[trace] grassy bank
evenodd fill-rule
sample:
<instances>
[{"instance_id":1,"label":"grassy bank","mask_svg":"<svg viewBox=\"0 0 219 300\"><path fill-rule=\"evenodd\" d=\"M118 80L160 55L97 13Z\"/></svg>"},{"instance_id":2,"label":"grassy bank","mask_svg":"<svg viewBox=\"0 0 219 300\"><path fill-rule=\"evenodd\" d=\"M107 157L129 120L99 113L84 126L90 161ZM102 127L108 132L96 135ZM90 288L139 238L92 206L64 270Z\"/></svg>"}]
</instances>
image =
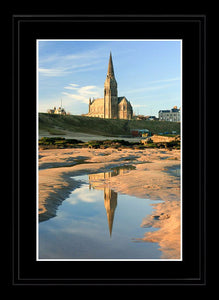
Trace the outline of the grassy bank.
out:
<instances>
[{"instance_id":1,"label":"grassy bank","mask_svg":"<svg viewBox=\"0 0 219 300\"><path fill-rule=\"evenodd\" d=\"M160 121L138 120L118 120L108 119L94 118L75 115L56 115L44 113L39 113L39 131L46 131L52 135L63 135L64 137L66 131L80 132L88 134L92 134L110 136L130 136L130 129L146 129L150 130L154 134L176 131L178 135L180 132L180 123L172 122Z\"/></svg>"}]
</instances>

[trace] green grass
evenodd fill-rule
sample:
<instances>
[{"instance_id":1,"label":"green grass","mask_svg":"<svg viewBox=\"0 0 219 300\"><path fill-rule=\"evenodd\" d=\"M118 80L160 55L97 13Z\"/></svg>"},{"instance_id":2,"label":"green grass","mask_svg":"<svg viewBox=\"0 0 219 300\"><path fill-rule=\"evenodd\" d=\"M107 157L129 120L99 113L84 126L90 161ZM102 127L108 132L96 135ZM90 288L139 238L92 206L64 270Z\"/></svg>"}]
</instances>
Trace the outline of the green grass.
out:
<instances>
[{"instance_id":1,"label":"green grass","mask_svg":"<svg viewBox=\"0 0 219 300\"><path fill-rule=\"evenodd\" d=\"M133 129L147 129L154 134L176 131L178 135L180 132L180 123L163 121L135 120L118 120L108 119L96 118L74 115L56 115L43 113L39 113L39 131L47 131L52 134L61 135L65 135L65 131L71 131L101 135L110 136L120 136L122 135L127 136L131 135L130 130Z\"/></svg>"},{"instance_id":2,"label":"green grass","mask_svg":"<svg viewBox=\"0 0 219 300\"><path fill-rule=\"evenodd\" d=\"M65 131L54 128L48 128L48 132L52 135L65 135Z\"/></svg>"}]
</instances>

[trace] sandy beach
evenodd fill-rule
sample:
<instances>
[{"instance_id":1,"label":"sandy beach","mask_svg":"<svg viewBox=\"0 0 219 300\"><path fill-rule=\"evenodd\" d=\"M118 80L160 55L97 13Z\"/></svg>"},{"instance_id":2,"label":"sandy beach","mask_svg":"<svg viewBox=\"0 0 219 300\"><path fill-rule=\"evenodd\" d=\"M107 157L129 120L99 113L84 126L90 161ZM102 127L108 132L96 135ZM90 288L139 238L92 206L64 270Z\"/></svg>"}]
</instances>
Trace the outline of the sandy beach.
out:
<instances>
[{"instance_id":1,"label":"sandy beach","mask_svg":"<svg viewBox=\"0 0 219 300\"><path fill-rule=\"evenodd\" d=\"M181 247L181 212L180 189L180 176L176 172L180 166L180 150L152 149L135 150L133 149L113 149L109 148L105 149L71 148L73 149L54 149L40 150L39 153L38 193L39 197L39 221L41 222L55 216L58 207L80 183L75 176L85 174L94 174L108 171L115 167L131 165L136 168L119 173L118 176L99 179L92 183L102 187L107 184L114 191L120 193L153 200L163 200L153 205L153 213L142 220L142 227L150 227L159 228L159 230L148 232L141 238L135 240L132 242L154 242L158 243L162 254L161 258L168 259L180 259L181 255L180 251Z\"/></svg>"}]
</instances>

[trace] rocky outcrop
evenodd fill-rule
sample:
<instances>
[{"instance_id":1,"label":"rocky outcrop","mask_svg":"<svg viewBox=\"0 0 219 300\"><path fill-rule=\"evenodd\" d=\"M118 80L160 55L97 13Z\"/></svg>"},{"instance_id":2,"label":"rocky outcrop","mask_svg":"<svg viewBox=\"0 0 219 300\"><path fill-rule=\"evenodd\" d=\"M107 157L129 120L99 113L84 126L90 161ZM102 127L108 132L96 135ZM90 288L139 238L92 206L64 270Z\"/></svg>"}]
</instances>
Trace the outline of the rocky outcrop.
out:
<instances>
[{"instance_id":1,"label":"rocky outcrop","mask_svg":"<svg viewBox=\"0 0 219 300\"><path fill-rule=\"evenodd\" d=\"M160 143L165 143L175 141L180 141L180 136L176 136L172 137L159 135L155 135L148 137L145 139L141 140L141 143L144 144L149 143L147 142Z\"/></svg>"}]
</instances>

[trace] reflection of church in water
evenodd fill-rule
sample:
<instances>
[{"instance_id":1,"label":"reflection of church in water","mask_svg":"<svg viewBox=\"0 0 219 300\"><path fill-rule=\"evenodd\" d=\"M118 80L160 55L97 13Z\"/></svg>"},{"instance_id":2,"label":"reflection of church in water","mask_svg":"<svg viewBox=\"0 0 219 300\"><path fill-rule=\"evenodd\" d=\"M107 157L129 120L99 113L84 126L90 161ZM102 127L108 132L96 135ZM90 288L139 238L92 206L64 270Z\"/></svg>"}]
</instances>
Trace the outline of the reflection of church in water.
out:
<instances>
[{"instance_id":1,"label":"reflection of church in water","mask_svg":"<svg viewBox=\"0 0 219 300\"><path fill-rule=\"evenodd\" d=\"M102 190L104 191L104 204L106 211L110 236L111 236L112 232L113 223L115 211L117 204L117 193L110 189L109 184L103 182L109 178L116 175L118 175L113 172L108 172L106 173L101 173L89 175L89 187L91 190L91 187L95 189Z\"/></svg>"}]
</instances>

